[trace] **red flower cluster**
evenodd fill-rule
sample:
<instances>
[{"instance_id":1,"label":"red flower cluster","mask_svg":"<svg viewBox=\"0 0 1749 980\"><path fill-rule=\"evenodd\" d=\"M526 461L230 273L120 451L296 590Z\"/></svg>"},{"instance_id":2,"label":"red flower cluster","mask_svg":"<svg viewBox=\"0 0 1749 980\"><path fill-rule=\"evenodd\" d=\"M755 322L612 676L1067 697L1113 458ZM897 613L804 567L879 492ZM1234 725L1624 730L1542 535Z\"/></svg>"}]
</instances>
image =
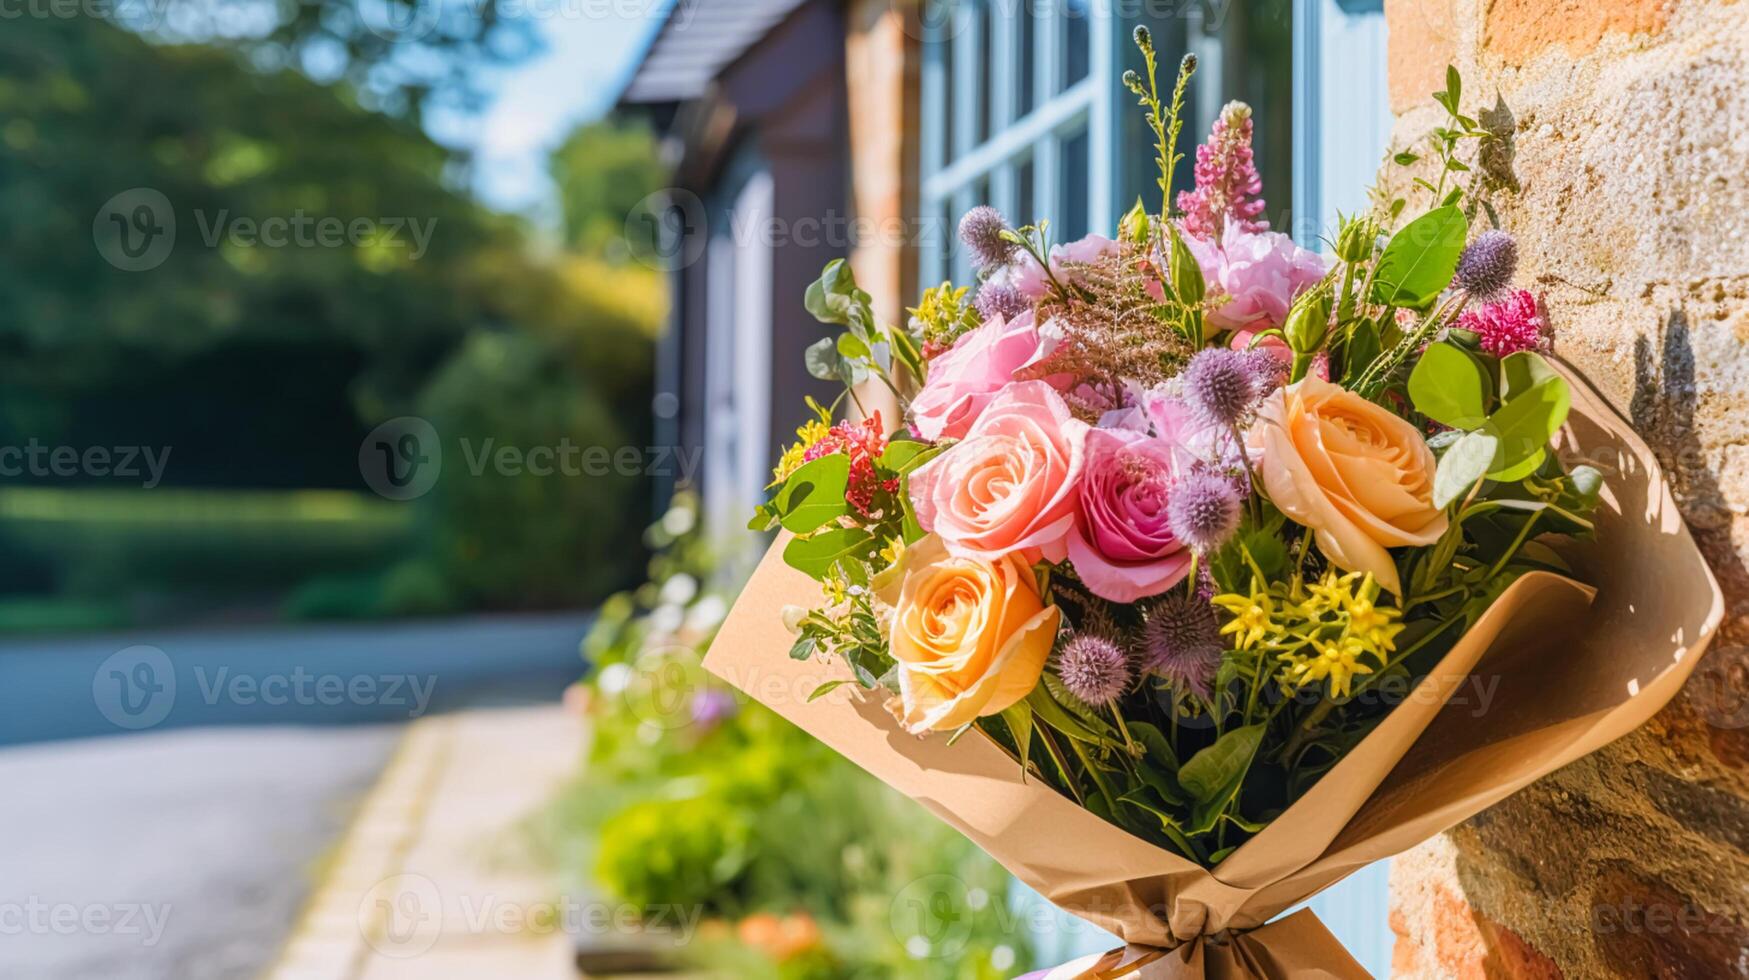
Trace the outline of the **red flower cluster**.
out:
<instances>
[{"instance_id":1,"label":"red flower cluster","mask_svg":"<svg viewBox=\"0 0 1749 980\"><path fill-rule=\"evenodd\" d=\"M876 462L885 451L888 444L881 421L880 414L877 410L872 416L860 423L841 421L835 425L821 438L806 450L803 461L810 461L839 452L849 457L850 463L846 500L865 518L872 518L871 508L877 493L896 493L900 483L898 478L881 479L876 470Z\"/></svg>"}]
</instances>

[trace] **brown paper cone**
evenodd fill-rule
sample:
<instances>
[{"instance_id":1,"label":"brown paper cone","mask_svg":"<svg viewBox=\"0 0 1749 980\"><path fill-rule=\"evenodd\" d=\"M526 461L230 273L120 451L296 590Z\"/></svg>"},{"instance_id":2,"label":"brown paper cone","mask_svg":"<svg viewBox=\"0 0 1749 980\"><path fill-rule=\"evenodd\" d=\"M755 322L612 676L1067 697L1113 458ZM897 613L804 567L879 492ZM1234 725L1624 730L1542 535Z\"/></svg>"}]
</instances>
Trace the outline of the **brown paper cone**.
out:
<instances>
[{"instance_id":1,"label":"brown paper cone","mask_svg":"<svg viewBox=\"0 0 1749 980\"><path fill-rule=\"evenodd\" d=\"M1584 457L1605 472L1597 539L1563 548L1587 586L1539 572L1514 582L1408 698L1303 797L1211 871L1132 836L1022 773L1014 760L987 738L915 737L904 732L879 702L846 685L811 703L806 698L820 683L845 676L841 665L789 660L782 608L819 602L818 585L781 562L781 540L759 565L707 655L704 666L942 817L1052 902L1139 947L1168 952L1138 974L1145 980L1301 976L1365 977L1309 912L1270 923L1270 919L1370 862L1393 855L1473 815L1539 777L1637 727L1676 695L1723 617L1723 596L1682 522L1653 453L1583 380L1562 366L1573 386L1573 412L1559 446L1566 459ZM1491 701L1448 703L1459 686L1492 680Z\"/></svg>"}]
</instances>

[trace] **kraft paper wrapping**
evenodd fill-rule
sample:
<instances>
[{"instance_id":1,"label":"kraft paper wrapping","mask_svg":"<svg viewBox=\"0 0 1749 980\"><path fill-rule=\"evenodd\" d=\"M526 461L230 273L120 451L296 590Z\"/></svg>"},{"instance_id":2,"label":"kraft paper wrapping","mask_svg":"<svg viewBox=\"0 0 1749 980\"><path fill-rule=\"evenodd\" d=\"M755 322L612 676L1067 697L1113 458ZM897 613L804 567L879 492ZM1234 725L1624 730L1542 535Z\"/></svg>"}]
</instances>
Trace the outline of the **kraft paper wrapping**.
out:
<instances>
[{"instance_id":1,"label":"kraft paper wrapping","mask_svg":"<svg viewBox=\"0 0 1749 980\"><path fill-rule=\"evenodd\" d=\"M1120 936L1128 945L1078 975L1167 980L1368 976L1309 912L1270 920L1361 867L1403 851L1483 810L1541 776L1633 730L1671 700L1692 671L1724 614L1722 594L1682 521L1653 453L1585 381L1561 365L1573 388L1573 410L1558 446L1564 459L1596 465L1606 478L1595 540L1560 545L1584 585L1547 573L1527 574L1509 587L1412 694L1304 796L1211 871L1147 843L1074 804L1040 781L1024 778L1015 760L986 737L909 736L883 707L884 691L867 696L848 683L811 703L806 699L819 684L847 674L840 664L789 660L783 606L818 604L817 583L782 564L780 540L762 560L707 654L704 666L946 820L1051 902Z\"/></svg>"}]
</instances>

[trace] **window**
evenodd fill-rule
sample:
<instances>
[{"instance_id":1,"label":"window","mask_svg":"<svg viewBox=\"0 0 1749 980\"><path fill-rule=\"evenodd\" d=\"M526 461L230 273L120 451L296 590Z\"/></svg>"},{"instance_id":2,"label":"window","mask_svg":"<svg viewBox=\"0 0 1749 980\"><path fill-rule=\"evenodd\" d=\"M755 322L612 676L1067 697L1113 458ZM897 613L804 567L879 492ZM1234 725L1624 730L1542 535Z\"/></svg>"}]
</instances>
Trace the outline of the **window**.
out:
<instances>
[{"instance_id":1,"label":"window","mask_svg":"<svg viewBox=\"0 0 1749 980\"><path fill-rule=\"evenodd\" d=\"M1243 98L1259 110L1257 153L1272 220L1292 218L1293 53L1294 0L1255 0L1240 4L1205 4L1190 0L931 0L924 50L922 101L922 212L938 232L927 236L919 253L921 282L969 281L972 270L953 233L958 217L975 205L990 203L1019 224L1049 218L1052 241L1072 240L1092 231L1108 234L1138 195L1157 208L1152 140L1135 100L1119 81L1124 70L1143 67L1130 35L1137 23L1149 26L1161 55L1161 86L1169 88L1181 53L1194 50L1201 64L1187 107L1180 149L1187 154L1174 187L1189 186L1192 150L1227 98Z\"/></svg>"}]
</instances>

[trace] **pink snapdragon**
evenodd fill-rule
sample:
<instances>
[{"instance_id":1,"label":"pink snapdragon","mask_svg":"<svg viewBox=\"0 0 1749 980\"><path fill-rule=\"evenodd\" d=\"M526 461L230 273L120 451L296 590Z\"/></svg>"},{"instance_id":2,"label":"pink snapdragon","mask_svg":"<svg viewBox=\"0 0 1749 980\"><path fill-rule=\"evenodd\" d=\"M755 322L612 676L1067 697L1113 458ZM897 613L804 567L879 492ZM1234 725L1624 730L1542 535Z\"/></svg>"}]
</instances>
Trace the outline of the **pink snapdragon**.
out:
<instances>
[{"instance_id":1,"label":"pink snapdragon","mask_svg":"<svg viewBox=\"0 0 1749 980\"><path fill-rule=\"evenodd\" d=\"M1219 241L1229 227L1245 232L1260 232L1268 229L1268 222L1259 218L1266 204L1260 197L1262 182L1254 163L1252 143L1253 126L1250 106L1234 100L1225 106L1211 129L1208 140L1196 149L1195 190L1179 192L1177 203L1184 216L1181 227L1192 237Z\"/></svg>"}]
</instances>

